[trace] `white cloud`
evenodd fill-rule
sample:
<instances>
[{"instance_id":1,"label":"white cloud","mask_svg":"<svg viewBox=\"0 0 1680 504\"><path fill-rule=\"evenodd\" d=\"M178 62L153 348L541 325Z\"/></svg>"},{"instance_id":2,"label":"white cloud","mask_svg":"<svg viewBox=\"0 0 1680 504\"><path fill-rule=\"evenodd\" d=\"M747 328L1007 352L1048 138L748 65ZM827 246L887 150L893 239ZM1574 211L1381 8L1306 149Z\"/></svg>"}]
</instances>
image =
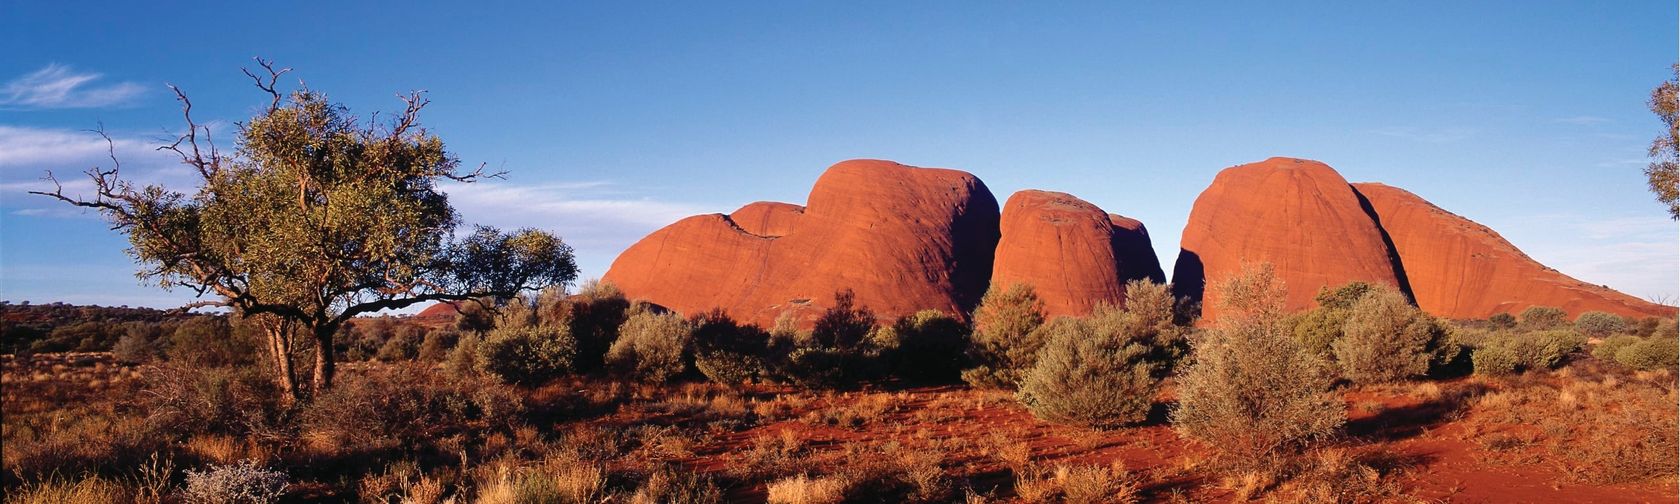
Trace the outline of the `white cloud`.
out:
<instances>
[{"instance_id":1,"label":"white cloud","mask_svg":"<svg viewBox=\"0 0 1680 504\"><path fill-rule=\"evenodd\" d=\"M1539 261L1579 280L1607 286L1641 298L1666 297L1673 298L1680 283L1680 249L1675 246L1680 237L1680 228L1665 216L1656 215L1616 216L1597 218L1569 214L1537 216L1511 230L1527 244L1523 250Z\"/></svg>"},{"instance_id":2,"label":"white cloud","mask_svg":"<svg viewBox=\"0 0 1680 504\"><path fill-rule=\"evenodd\" d=\"M612 257L638 239L654 230L687 216L705 212L696 206L634 196L606 181L522 185L504 182L450 183L440 187L446 192L466 223L491 225L506 229L532 227L557 233L567 242L580 250Z\"/></svg>"},{"instance_id":3,"label":"white cloud","mask_svg":"<svg viewBox=\"0 0 1680 504\"><path fill-rule=\"evenodd\" d=\"M25 194L29 191L51 191L54 185L42 178L50 170L58 178L66 195L91 195L94 186L82 173L92 167L111 168L110 148L121 162L122 177L138 185L159 184L174 188L186 188L195 182L192 170L182 164L173 152L160 152L155 149L161 142L130 135L113 134L110 146L96 132L0 125L0 206L16 215L58 217L72 217L92 214L74 209L48 198Z\"/></svg>"},{"instance_id":4,"label":"white cloud","mask_svg":"<svg viewBox=\"0 0 1680 504\"><path fill-rule=\"evenodd\" d=\"M144 92L144 87L135 82L121 82L105 85L94 84L103 74L90 72L78 72L68 66L55 63L0 85L0 106L39 109L62 108L92 108L127 105Z\"/></svg>"}]
</instances>

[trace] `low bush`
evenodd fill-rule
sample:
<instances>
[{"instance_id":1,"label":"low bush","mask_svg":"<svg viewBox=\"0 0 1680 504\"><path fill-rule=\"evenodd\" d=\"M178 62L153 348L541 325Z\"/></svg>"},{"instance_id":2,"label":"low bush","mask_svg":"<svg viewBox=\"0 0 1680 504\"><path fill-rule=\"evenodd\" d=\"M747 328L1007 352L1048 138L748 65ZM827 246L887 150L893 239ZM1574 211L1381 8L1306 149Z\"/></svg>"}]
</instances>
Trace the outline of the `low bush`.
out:
<instances>
[{"instance_id":1,"label":"low bush","mask_svg":"<svg viewBox=\"0 0 1680 504\"><path fill-rule=\"evenodd\" d=\"M410 325L404 325L393 330L390 338L386 340L375 355L376 359L383 362L391 362L413 360L417 358L425 335L424 329Z\"/></svg>"},{"instance_id":2,"label":"low bush","mask_svg":"<svg viewBox=\"0 0 1680 504\"><path fill-rule=\"evenodd\" d=\"M603 366L605 355L619 335L619 328L627 321L631 304L621 291L611 283L592 280L583 284L576 295L556 300L554 292L559 290L545 292L546 299L539 300L538 315L548 324L566 324L577 343L577 357L575 367L579 372L590 372Z\"/></svg>"},{"instance_id":3,"label":"low bush","mask_svg":"<svg viewBox=\"0 0 1680 504\"><path fill-rule=\"evenodd\" d=\"M227 317L217 316L194 317L181 323L169 338L166 354L170 361L190 366L201 367L247 366L257 361L262 344L259 337L247 328L236 330Z\"/></svg>"},{"instance_id":4,"label":"low bush","mask_svg":"<svg viewBox=\"0 0 1680 504\"><path fill-rule=\"evenodd\" d=\"M1575 330L1591 338L1604 338L1628 331L1631 327L1623 317L1600 311L1588 311L1578 316L1574 324Z\"/></svg>"},{"instance_id":5,"label":"low bush","mask_svg":"<svg viewBox=\"0 0 1680 504\"><path fill-rule=\"evenodd\" d=\"M428 331L417 352L417 359L424 362L442 362L447 358L450 352L457 344L461 337L460 332L445 327Z\"/></svg>"},{"instance_id":6,"label":"low bush","mask_svg":"<svg viewBox=\"0 0 1680 504\"><path fill-rule=\"evenodd\" d=\"M720 308L691 317L692 340L696 368L711 381L728 385L736 385L759 378L766 372L765 358L770 336L756 325L739 325Z\"/></svg>"},{"instance_id":7,"label":"low bush","mask_svg":"<svg viewBox=\"0 0 1680 504\"><path fill-rule=\"evenodd\" d=\"M1187 437L1201 441L1239 466L1262 467L1277 457L1297 453L1334 435L1346 420L1345 404L1331 392L1332 378L1326 363L1296 342L1276 310L1266 308L1284 293L1267 267L1246 270L1219 287L1228 294L1221 297L1225 302L1239 301L1253 304L1236 308L1245 315L1221 319L1221 325L1205 333L1193 343L1192 363L1178 375L1178 405L1170 415L1175 428Z\"/></svg>"},{"instance_id":8,"label":"low bush","mask_svg":"<svg viewBox=\"0 0 1680 504\"><path fill-rule=\"evenodd\" d=\"M1545 306L1532 306L1522 311L1519 317L1519 326L1526 330L1543 330L1559 328L1567 325L1567 313L1560 308Z\"/></svg>"},{"instance_id":9,"label":"low bush","mask_svg":"<svg viewBox=\"0 0 1680 504\"><path fill-rule=\"evenodd\" d=\"M937 310L924 310L899 319L892 325L875 332L872 336L875 345L884 351L884 358L893 375L912 382L935 383L957 381L966 362L964 353L967 348L969 331L965 324L953 317Z\"/></svg>"},{"instance_id":10,"label":"low bush","mask_svg":"<svg viewBox=\"0 0 1680 504\"><path fill-rule=\"evenodd\" d=\"M177 435L192 433L212 433L246 437L280 438L286 436L289 410L284 393L268 374L254 366L231 368L201 368L171 363L147 368L140 404L149 414L152 425Z\"/></svg>"},{"instance_id":11,"label":"low bush","mask_svg":"<svg viewBox=\"0 0 1680 504\"><path fill-rule=\"evenodd\" d=\"M1533 370L1551 369L1564 364L1570 355L1581 350L1586 345L1586 338L1570 329L1519 332L1508 330L1486 331L1462 331L1455 337L1472 348L1471 360L1476 374L1489 375L1509 374Z\"/></svg>"},{"instance_id":12,"label":"low bush","mask_svg":"<svg viewBox=\"0 0 1680 504\"><path fill-rule=\"evenodd\" d=\"M127 364L139 364L148 363L160 357L162 353L157 341L149 338L144 332L131 330L120 338L112 348L113 357L119 362Z\"/></svg>"},{"instance_id":13,"label":"low bush","mask_svg":"<svg viewBox=\"0 0 1680 504\"><path fill-rule=\"evenodd\" d=\"M651 310L643 308L634 311L617 331L617 336L606 356L606 365L618 375L653 383L663 383L685 372L688 366L685 360L691 330L686 320L673 313L656 313Z\"/></svg>"},{"instance_id":14,"label":"low bush","mask_svg":"<svg viewBox=\"0 0 1680 504\"><path fill-rule=\"evenodd\" d=\"M1006 287L994 284L983 297L973 316L974 328L971 347L971 360L978 366L962 371L962 379L975 387L1014 389L1018 384L1023 373L1032 366L1043 343L1045 334L1038 330L1045 321L1044 307L1032 287L1024 284L1017 284Z\"/></svg>"},{"instance_id":15,"label":"low bush","mask_svg":"<svg viewBox=\"0 0 1680 504\"><path fill-rule=\"evenodd\" d=\"M1163 364L1149 359L1152 353L1148 340L1117 330L1096 330L1087 322L1070 318L1061 318L1045 326L1050 334L1033 367L1025 374L1016 397L1037 417L1048 421L1096 427L1112 427L1142 421L1147 417L1160 381L1157 375Z\"/></svg>"},{"instance_id":16,"label":"low bush","mask_svg":"<svg viewBox=\"0 0 1680 504\"><path fill-rule=\"evenodd\" d=\"M1349 309L1341 337L1332 344L1332 352L1343 377L1357 383L1382 383L1420 377L1428 374L1440 348L1446 344L1447 334L1446 328L1413 306L1398 292L1384 288L1371 288Z\"/></svg>"},{"instance_id":17,"label":"low bush","mask_svg":"<svg viewBox=\"0 0 1680 504\"><path fill-rule=\"evenodd\" d=\"M1522 363L1514 349L1507 345L1491 345L1475 349L1472 354L1473 372L1478 375L1493 376L1500 376L1514 374L1521 368Z\"/></svg>"},{"instance_id":18,"label":"low bush","mask_svg":"<svg viewBox=\"0 0 1680 504\"><path fill-rule=\"evenodd\" d=\"M227 465L214 465L204 471L187 470L185 487L182 493L183 500L189 504L266 504L278 501L288 485L286 474L258 466L256 461L247 460L240 463Z\"/></svg>"},{"instance_id":19,"label":"low bush","mask_svg":"<svg viewBox=\"0 0 1680 504\"><path fill-rule=\"evenodd\" d=\"M842 388L853 387L879 376L881 351L874 345L869 333L874 331L875 315L866 307L856 306L853 292L849 289L835 294L835 304L818 317L809 339L797 343L776 361L777 374L788 381L806 388Z\"/></svg>"},{"instance_id":20,"label":"low bush","mask_svg":"<svg viewBox=\"0 0 1680 504\"><path fill-rule=\"evenodd\" d=\"M1517 321L1516 317L1508 313L1497 313L1488 318L1489 325L1496 329L1506 329L1513 328L1517 325Z\"/></svg>"},{"instance_id":21,"label":"low bush","mask_svg":"<svg viewBox=\"0 0 1680 504\"><path fill-rule=\"evenodd\" d=\"M477 355L476 364L480 370L510 383L525 385L540 384L571 372L577 351L576 342L566 326L538 325L526 327L499 327L489 333L481 343L477 344Z\"/></svg>"},{"instance_id":22,"label":"low bush","mask_svg":"<svg viewBox=\"0 0 1680 504\"><path fill-rule=\"evenodd\" d=\"M391 368L372 370L364 374L349 374L331 389L319 395L302 413L301 424L307 438L318 445L353 452L392 448L421 449L447 436L486 429L506 429L522 410L521 399L512 389L484 378L464 379L444 376L423 365L400 365Z\"/></svg>"},{"instance_id":23,"label":"low bush","mask_svg":"<svg viewBox=\"0 0 1680 504\"><path fill-rule=\"evenodd\" d=\"M1614 361L1623 366L1637 370L1668 369L1675 369L1680 362L1680 344L1675 338L1658 336L1642 339L1617 350Z\"/></svg>"},{"instance_id":24,"label":"low bush","mask_svg":"<svg viewBox=\"0 0 1680 504\"><path fill-rule=\"evenodd\" d=\"M1617 362L1617 353L1622 349L1641 342L1642 338L1635 336L1622 335L1610 337L1603 340L1594 347L1591 352L1594 357L1601 361L1611 363Z\"/></svg>"},{"instance_id":25,"label":"low bush","mask_svg":"<svg viewBox=\"0 0 1680 504\"><path fill-rule=\"evenodd\" d=\"M1314 309L1294 315L1288 319L1295 340L1305 349L1326 359L1333 358L1332 345L1341 338L1349 315L1349 310L1321 306Z\"/></svg>"}]
</instances>

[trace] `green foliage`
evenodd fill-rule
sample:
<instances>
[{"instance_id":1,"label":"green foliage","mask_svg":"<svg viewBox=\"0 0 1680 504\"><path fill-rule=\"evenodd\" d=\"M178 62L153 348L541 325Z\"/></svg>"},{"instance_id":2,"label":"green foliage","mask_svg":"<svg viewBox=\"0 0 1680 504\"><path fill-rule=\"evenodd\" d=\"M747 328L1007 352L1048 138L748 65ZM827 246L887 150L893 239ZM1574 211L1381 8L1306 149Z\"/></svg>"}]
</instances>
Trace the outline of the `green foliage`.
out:
<instances>
[{"instance_id":1,"label":"green foliage","mask_svg":"<svg viewBox=\"0 0 1680 504\"><path fill-rule=\"evenodd\" d=\"M854 387L864 381L877 377L880 371L881 350L873 345L870 336L874 329L875 316L868 308L856 306L854 295L850 289L835 294L835 305L819 316L809 338L794 348L779 361L778 374L792 382L806 388L831 388Z\"/></svg>"},{"instance_id":2,"label":"green foliage","mask_svg":"<svg viewBox=\"0 0 1680 504\"><path fill-rule=\"evenodd\" d=\"M1045 321L1044 306L1031 286L1020 284L1004 287L994 284L983 297L974 314L973 342L970 348L972 361L978 365L961 373L963 380L976 387L1013 389L1017 386L1021 374L1033 365L1038 351L1043 346L1045 334L1039 330Z\"/></svg>"},{"instance_id":3,"label":"green foliage","mask_svg":"<svg viewBox=\"0 0 1680 504\"><path fill-rule=\"evenodd\" d=\"M161 326L155 324L137 323L128 327L125 333L112 348L114 358L120 362L130 364L139 364L148 363L163 356L162 347L166 336Z\"/></svg>"},{"instance_id":4,"label":"green foliage","mask_svg":"<svg viewBox=\"0 0 1680 504\"><path fill-rule=\"evenodd\" d=\"M1542 330L1559 328L1567 324L1567 314L1560 308L1544 306L1531 306L1523 311L1520 316L1520 327L1526 330Z\"/></svg>"},{"instance_id":5,"label":"green foliage","mask_svg":"<svg viewBox=\"0 0 1680 504\"><path fill-rule=\"evenodd\" d=\"M1514 374L1522 367L1523 363L1512 346L1506 345L1496 345L1477 348L1472 354L1472 358L1474 373L1478 375L1499 376Z\"/></svg>"},{"instance_id":6,"label":"green foliage","mask_svg":"<svg viewBox=\"0 0 1680 504\"><path fill-rule=\"evenodd\" d=\"M1342 376L1356 383L1381 383L1420 377L1428 374L1440 348L1446 343L1447 330L1431 317L1414 307L1398 292L1384 288L1371 288L1349 308L1342 336L1332 344L1333 354Z\"/></svg>"},{"instance_id":7,"label":"green foliage","mask_svg":"<svg viewBox=\"0 0 1680 504\"><path fill-rule=\"evenodd\" d=\"M1291 316L1286 323L1291 328L1294 339L1306 350L1327 359L1332 357L1332 345L1343 336L1343 329L1349 316L1349 310L1343 309L1326 308L1321 306L1317 308Z\"/></svg>"},{"instance_id":8,"label":"green foliage","mask_svg":"<svg viewBox=\"0 0 1680 504\"><path fill-rule=\"evenodd\" d=\"M1623 366L1638 370L1666 369L1673 370L1680 364L1680 343L1673 338L1665 337L1653 337L1643 339L1635 343L1619 349L1615 355L1615 361Z\"/></svg>"},{"instance_id":9,"label":"green foliage","mask_svg":"<svg viewBox=\"0 0 1680 504\"><path fill-rule=\"evenodd\" d=\"M1623 317L1600 311L1588 311L1578 316L1575 322L1575 330L1591 338L1603 338L1628 331L1631 327Z\"/></svg>"},{"instance_id":10,"label":"green foliage","mask_svg":"<svg viewBox=\"0 0 1680 504\"><path fill-rule=\"evenodd\" d=\"M1334 435L1345 421L1345 404L1331 392L1332 374L1325 362L1296 342L1278 311L1265 308L1269 302L1259 293L1283 294L1283 289L1272 275L1269 267L1249 268L1220 286L1223 292L1257 295L1224 296L1221 301L1247 304L1237 308L1247 315L1222 319L1221 324L1193 341L1192 363L1178 375L1178 405L1170 415L1178 432L1207 444L1221 454L1243 465L1262 467L1277 456L1298 452Z\"/></svg>"},{"instance_id":11,"label":"green foliage","mask_svg":"<svg viewBox=\"0 0 1680 504\"><path fill-rule=\"evenodd\" d=\"M379 360L385 362L391 362L413 360L417 358L426 332L423 328L411 325L402 325L395 328L392 334L380 348L375 357Z\"/></svg>"},{"instance_id":12,"label":"green foliage","mask_svg":"<svg viewBox=\"0 0 1680 504\"><path fill-rule=\"evenodd\" d=\"M1035 416L1048 421L1098 427L1111 427L1143 421L1148 413L1160 381L1158 375L1165 363L1148 359L1155 352L1150 335L1133 332L1125 324L1112 328L1099 328L1090 323L1070 318L1062 318L1044 327L1049 331L1047 342L1040 351L1035 364L1024 376L1016 396Z\"/></svg>"},{"instance_id":13,"label":"green foliage","mask_svg":"<svg viewBox=\"0 0 1680 504\"><path fill-rule=\"evenodd\" d=\"M1381 289L1376 285L1360 281L1353 281L1332 290L1323 287L1314 299L1322 308L1346 310L1351 308L1370 292Z\"/></svg>"},{"instance_id":14,"label":"green foliage","mask_svg":"<svg viewBox=\"0 0 1680 504\"><path fill-rule=\"evenodd\" d=\"M1493 328L1500 329L1506 329L1513 328L1517 325L1517 321L1516 317L1508 313L1498 313L1489 317L1488 321Z\"/></svg>"},{"instance_id":15,"label":"green foliage","mask_svg":"<svg viewBox=\"0 0 1680 504\"><path fill-rule=\"evenodd\" d=\"M884 359L894 375L912 382L939 383L957 380L965 363L965 354L970 336L968 327L956 318L936 310L923 310L914 314L900 318L891 326L881 328L872 335L873 344L882 349Z\"/></svg>"},{"instance_id":16,"label":"green foliage","mask_svg":"<svg viewBox=\"0 0 1680 504\"><path fill-rule=\"evenodd\" d=\"M721 308L694 316L690 321L696 368L711 381L727 385L737 385L746 381L760 378L766 371L765 356L770 337L765 331L754 325L741 325L728 316Z\"/></svg>"},{"instance_id":17,"label":"green foliage","mask_svg":"<svg viewBox=\"0 0 1680 504\"><path fill-rule=\"evenodd\" d=\"M460 332L445 327L428 331L417 352L417 359L424 362L441 362L446 359L461 337Z\"/></svg>"},{"instance_id":18,"label":"green foliage","mask_svg":"<svg viewBox=\"0 0 1680 504\"><path fill-rule=\"evenodd\" d=\"M581 373L599 368L605 354L619 336L618 330L627 320L630 303L621 291L612 284L592 280L581 287L578 294L560 302L542 303L538 311L552 323L564 323L569 325L573 334L577 337L579 347L577 367ZM556 316L556 310L565 312Z\"/></svg>"},{"instance_id":19,"label":"green foliage","mask_svg":"<svg viewBox=\"0 0 1680 504\"><path fill-rule=\"evenodd\" d=\"M448 436L469 433L485 428L507 428L518 416L522 407L518 394L506 386L486 379L450 377L432 371L429 366L411 364L376 370L356 375L316 398L302 413L301 426L307 433L353 450L396 448L411 450L426 446Z\"/></svg>"},{"instance_id":20,"label":"green foliage","mask_svg":"<svg viewBox=\"0 0 1680 504\"><path fill-rule=\"evenodd\" d=\"M256 361L262 348L259 338L247 328L236 330L226 317L200 317L186 321L179 325L169 339L166 354L170 361L186 365L203 367L248 366Z\"/></svg>"},{"instance_id":21,"label":"green foliage","mask_svg":"<svg viewBox=\"0 0 1680 504\"><path fill-rule=\"evenodd\" d=\"M1666 79L1657 87L1652 90L1647 106L1666 126L1664 132L1652 141L1647 154L1654 159L1644 170L1649 187L1658 201L1666 207L1672 219L1680 220L1680 106L1677 102L1680 86L1680 64L1671 65L1672 79Z\"/></svg>"},{"instance_id":22,"label":"green foliage","mask_svg":"<svg viewBox=\"0 0 1680 504\"><path fill-rule=\"evenodd\" d=\"M474 333L481 334L495 328L495 314L489 307L496 305L493 300L485 298L456 302L457 313L453 325L454 329L466 333Z\"/></svg>"},{"instance_id":23,"label":"green foliage","mask_svg":"<svg viewBox=\"0 0 1680 504\"><path fill-rule=\"evenodd\" d=\"M484 338L476 333L469 333L461 336L457 341L455 346L450 351L444 361L444 369L451 374L458 377L465 377L478 375L482 367L480 363L480 347L483 342Z\"/></svg>"},{"instance_id":24,"label":"green foliage","mask_svg":"<svg viewBox=\"0 0 1680 504\"><path fill-rule=\"evenodd\" d=\"M478 346L476 364L480 370L509 383L524 385L537 385L572 372L577 343L566 326L539 325L531 327L500 327L490 332Z\"/></svg>"},{"instance_id":25,"label":"green foliage","mask_svg":"<svg viewBox=\"0 0 1680 504\"><path fill-rule=\"evenodd\" d=\"M1594 357L1605 362L1617 362L1617 353L1624 348L1640 343L1643 339L1636 336L1623 335L1621 336L1613 336L1605 339L1595 346L1591 352Z\"/></svg>"},{"instance_id":26,"label":"green foliage","mask_svg":"<svg viewBox=\"0 0 1680 504\"><path fill-rule=\"evenodd\" d=\"M647 308L637 308L617 331L617 338L606 355L606 363L609 369L620 375L651 383L663 383L683 373L688 367L685 358L691 331L687 321L679 315L672 313L657 313Z\"/></svg>"}]
</instances>

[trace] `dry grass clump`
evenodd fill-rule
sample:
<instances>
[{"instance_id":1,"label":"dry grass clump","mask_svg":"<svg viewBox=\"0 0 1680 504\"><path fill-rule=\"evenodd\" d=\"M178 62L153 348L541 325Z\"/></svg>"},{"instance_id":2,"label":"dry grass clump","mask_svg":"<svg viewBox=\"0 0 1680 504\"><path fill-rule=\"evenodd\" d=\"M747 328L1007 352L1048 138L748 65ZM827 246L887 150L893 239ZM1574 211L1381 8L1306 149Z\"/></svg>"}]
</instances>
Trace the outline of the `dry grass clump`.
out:
<instances>
[{"instance_id":1,"label":"dry grass clump","mask_svg":"<svg viewBox=\"0 0 1680 504\"><path fill-rule=\"evenodd\" d=\"M1062 502L1071 504L1118 503L1135 503L1141 501L1141 493L1137 480L1121 465L1117 463L1108 466L1092 465L1058 465L1052 468L1032 467L1016 473L1015 492L1023 502L1032 503Z\"/></svg>"},{"instance_id":2,"label":"dry grass clump","mask_svg":"<svg viewBox=\"0 0 1680 504\"><path fill-rule=\"evenodd\" d=\"M697 475L690 471L663 468L652 473L644 483L626 498L627 502L634 504L715 504L723 501L722 491L711 479Z\"/></svg>"},{"instance_id":3,"label":"dry grass clump","mask_svg":"<svg viewBox=\"0 0 1680 504\"><path fill-rule=\"evenodd\" d=\"M1577 481L1605 484L1638 481L1674 476L1680 468L1674 453L1680 448L1675 427L1678 420L1674 406L1679 400L1672 374L1664 370L1629 379L1607 376L1597 380L1557 374L1512 382L1503 390L1486 395L1472 405L1467 420L1476 442L1492 452L1508 452L1496 458L1520 461L1551 460ZM1530 451L1530 447L1543 450L1544 458Z\"/></svg>"},{"instance_id":4,"label":"dry grass clump","mask_svg":"<svg viewBox=\"0 0 1680 504\"><path fill-rule=\"evenodd\" d=\"M836 476L811 477L803 474L770 483L767 487L767 503L772 504L838 504L844 500L846 491L851 484L842 477Z\"/></svg>"},{"instance_id":5,"label":"dry grass clump","mask_svg":"<svg viewBox=\"0 0 1680 504\"><path fill-rule=\"evenodd\" d=\"M75 481L53 478L30 484L26 484L7 491L5 501L9 503L28 504L126 504L138 501L128 488L115 481L97 476L90 476Z\"/></svg>"}]
</instances>

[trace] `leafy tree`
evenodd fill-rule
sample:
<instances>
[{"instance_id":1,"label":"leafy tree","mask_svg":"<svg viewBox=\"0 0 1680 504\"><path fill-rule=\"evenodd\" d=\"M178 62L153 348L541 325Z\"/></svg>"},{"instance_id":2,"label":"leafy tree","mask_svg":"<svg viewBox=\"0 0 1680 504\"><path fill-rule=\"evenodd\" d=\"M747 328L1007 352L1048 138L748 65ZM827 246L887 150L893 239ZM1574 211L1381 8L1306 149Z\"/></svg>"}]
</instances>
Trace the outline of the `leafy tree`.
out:
<instances>
[{"instance_id":1,"label":"leafy tree","mask_svg":"<svg viewBox=\"0 0 1680 504\"><path fill-rule=\"evenodd\" d=\"M1647 107L1665 123L1666 131L1653 140L1648 155L1656 159L1645 169L1650 190L1655 194L1658 201L1666 205L1672 219L1680 220L1680 101L1680 65L1676 64L1672 68L1676 78L1665 81L1652 91Z\"/></svg>"},{"instance_id":2,"label":"leafy tree","mask_svg":"<svg viewBox=\"0 0 1680 504\"><path fill-rule=\"evenodd\" d=\"M429 102L418 92L402 96L406 109L388 120L361 121L319 92L302 87L286 96L275 87L286 71L259 59L267 75L245 72L272 99L262 111L236 128L234 152L224 155L209 139L209 128L194 122L188 95L175 88L187 126L183 135L162 149L175 152L198 178L197 187L185 191L154 185L139 187L121 175L119 162L85 172L95 188L92 197L68 196L48 172L57 189L37 193L101 212L132 243L128 253L142 266L138 276L166 289L184 286L205 299L185 308L219 306L262 322L279 385L296 398L299 391L291 357L297 336L315 339L314 388L331 388L334 374L333 339L340 326L358 315L438 301L463 301L484 295L507 299L521 292L574 280L577 272L570 247L553 235L529 229L508 233L482 226L458 241L452 234L460 219L437 184L444 180L471 182L503 174L459 171L459 160L445 149L443 141L420 125L420 112Z\"/></svg>"}]
</instances>

